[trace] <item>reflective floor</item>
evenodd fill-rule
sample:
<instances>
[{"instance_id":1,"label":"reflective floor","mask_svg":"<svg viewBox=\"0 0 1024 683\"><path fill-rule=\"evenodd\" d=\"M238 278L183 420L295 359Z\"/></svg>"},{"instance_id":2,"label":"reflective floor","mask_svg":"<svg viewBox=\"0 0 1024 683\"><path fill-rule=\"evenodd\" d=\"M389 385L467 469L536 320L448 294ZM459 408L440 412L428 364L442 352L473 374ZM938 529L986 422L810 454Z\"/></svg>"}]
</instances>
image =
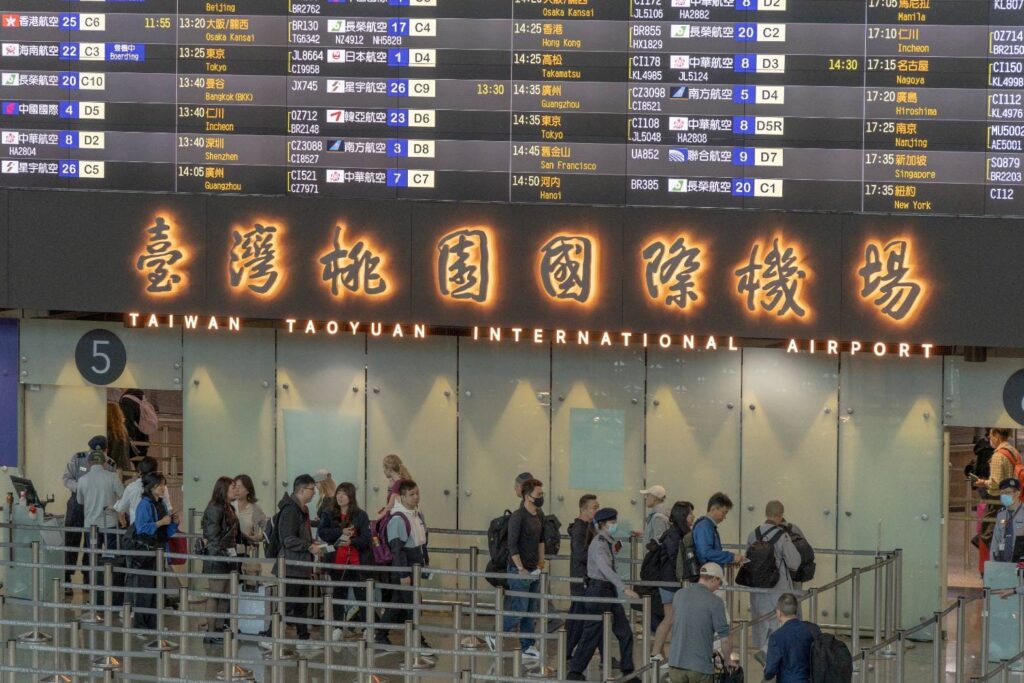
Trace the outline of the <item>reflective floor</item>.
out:
<instances>
[{"instance_id":1,"label":"reflective floor","mask_svg":"<svg viewBox=\"0 0 1024 683\"><path fill-rule=\"evenodd\" d=\"M172 652L162 663L168 670L161 670L160 655L143 649L152 637L128 636L126 649L133 653L127 666L132 674L144 677L173 678L195 681L215 681L223 672L222 663L195 660L202 656L217 658L223 655L223 645L204 644L200 624L187 623L190 636L169 635L168 639L178 644L185 643L185 649ZM377 652L372 666L381 669L380 677L386 680L455 679L458 671L468 669L483 675L497 675L496 656L482 643L475 649L461 648L457 662L453 653L439 655L433 667L404 671L406 654L402 646L386 652ZM308 662L308 682L348 681L355 679L355 672L344 668L357 666L357 640L348 640L333 644L329 649L300 650L297 654ZM933 647L931 642L909 643L904 659L904 681L913 682L935 681L932 665ZM52 651L31 650L31 644L19 644L16 649L16 666L67 672L71 670L72 658L66 651L55 658ZM238 654L257 681L272 681L270 672L256 636L243 636L239 639ZM105 638L109 637L113 650L121 650L124 641L119 617L112 620L114 630L108 635L95 628L82 627L82 647L95 652L102 652ZM977 605L969 614L967 630L968 676L979 676L980 612ZM2 635L5 641L31 629L32 606L24 601L10 600L4 614L4 620L24 620L24 624L7 627ZM858 679L865 682L896 682L896 657L880 657L873 660ZM435 649L452 650L452 636L430 632L431 627L451 628L450 619L431 618L425 620L425 635ZM945 644L945 680L954 681L956 642L955 622L947 623L947 640ZM300 681L297 661L291 660L285 666L278 681ZM751 656L745 668L747 681L762 681L761 668ZM523 660L523 677L542 674L539 661ZM548 675L555 675L555 645L551 642L546 662ZM594 659L587 674L590 680L603 680L598 661ZM43 611L40 629L51 634L52 611ZM513 672L512 657L505 655L503 675L508 676ZM88 670L91 657L83 653L79 657L79 670ZM15 674L18 682L37 679L29 670ZM402 633L392 631L392 642L402 643ZM314 628L312 640L323 639L321 628ZM179 627L177 618L168 620L170 629L176 631ZM68 645L67 630L62 632L62 650ZM482 620L478 626L485 630L491 623ZM1022 676L1014 675L1009 680L1022 680ZM77 594L70 600L80 601L81 596ZM201 611L202 605L194 605L193 609Z\"/></svg>"}]
</instances>

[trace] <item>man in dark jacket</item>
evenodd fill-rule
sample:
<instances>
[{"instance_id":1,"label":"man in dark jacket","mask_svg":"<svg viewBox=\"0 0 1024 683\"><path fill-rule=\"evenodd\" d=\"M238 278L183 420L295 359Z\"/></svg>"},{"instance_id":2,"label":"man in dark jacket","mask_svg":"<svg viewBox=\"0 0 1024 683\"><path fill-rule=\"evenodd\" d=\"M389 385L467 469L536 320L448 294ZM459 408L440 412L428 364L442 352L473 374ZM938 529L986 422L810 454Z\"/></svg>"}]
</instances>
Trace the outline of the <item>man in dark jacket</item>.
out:
<instances>
[{"instance_id":1,"label":"man in dark jacket","mask_svg":"<svg viewBox=\"0 0 1024 683\"><path fill-rule=\"evenodd\" d=\"M812 623L801 621L797 615L798 609L798 600L792 593L785 593L779 597L776 606L776 616L781 626L768 637L767 656L764 677L766 681L775 679L780 683L810 683L811 678L810 665L812 642L821 632L818 626Z\"/></svg>"},{"instance_id":2,"label":"man in dark jacket","mask_svg":"<svg viewBox=\"0 0 1024 683\"><path fill-rule=\"evenodd\" d=\"M301 474L294 480L292 494L286 494L278 504L279 514L276 531L279 535L281 552L286 562L286 578L309 580L312 574L312 568L308 566L297 566L294 562L311 562L313 558L322 554L326 546L313 542L308 505L315 495L316 487L313 477L307 474ZM306 619L308 614L307 603L303 601L308 597L308 586L302 585L285 584L286 618L297 619ZM307 623L296 623L297 638L308 642L310 636ZM276 575L277 566L273 568Z\"/></svg>"},{"instance_id":3,"label":"man in dark jacket","mask_svg":"<svg viewBox=\"0 0 1024 683\"><path fill-rule=\"evenodd\" d=\"M580 583L570 583L570 595L574 597L584 596L586 588L588 548L595 535L593 521L595 513L601 508L595 494L584 494L579 500L579 516L567 527L570 540L570 577L582 579ZM581 636L584 621L569 619L567 626L567 655L570 657ZM569 614L583 614L585 610L585 603L573 600L570 604Z\"/></svg>"}]
</instances>

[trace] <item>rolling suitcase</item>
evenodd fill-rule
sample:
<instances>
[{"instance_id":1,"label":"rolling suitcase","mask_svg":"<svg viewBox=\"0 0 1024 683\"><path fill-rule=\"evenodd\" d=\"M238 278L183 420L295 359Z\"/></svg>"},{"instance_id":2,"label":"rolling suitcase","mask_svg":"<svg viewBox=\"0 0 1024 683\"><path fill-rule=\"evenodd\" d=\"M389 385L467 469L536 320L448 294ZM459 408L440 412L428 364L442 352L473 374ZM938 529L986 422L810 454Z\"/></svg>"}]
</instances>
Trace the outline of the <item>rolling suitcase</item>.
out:
<instances>
[{"instance_id":1,"label":"rolling suitcase","mask_svg":"<svg viewBox=\"0 0 1024 683\"><path fill-rule=\"evenodd\" d=\"M270 616L276 603L271 599L273 592L268 585L262 584L251 586L243 584L240 588L240 597L238 603L239 614L245 616L239 618L239 631L244 634L251 635L257 635L270 628Z\"/></svg>"}]
</instances>

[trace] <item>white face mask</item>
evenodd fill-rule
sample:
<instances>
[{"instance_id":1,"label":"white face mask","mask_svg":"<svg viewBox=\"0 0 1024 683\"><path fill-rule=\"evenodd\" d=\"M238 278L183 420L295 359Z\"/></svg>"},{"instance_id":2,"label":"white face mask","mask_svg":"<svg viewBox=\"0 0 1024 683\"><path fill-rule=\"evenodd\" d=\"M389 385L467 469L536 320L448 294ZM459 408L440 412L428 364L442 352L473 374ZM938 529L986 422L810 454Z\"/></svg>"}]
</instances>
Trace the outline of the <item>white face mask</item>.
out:
<instances>
[{"instance_id":1,"label":"white face mask","mask_svg":"<svg viewBox=\"0 0 1024 683\"><path fill-rule=\"evenodd\" d=\"M613 524L609 524L606 528L608 532L610 535L614 535L618 529L619 526L618 523L611 523Z\"/></svg>"}]
</instances>

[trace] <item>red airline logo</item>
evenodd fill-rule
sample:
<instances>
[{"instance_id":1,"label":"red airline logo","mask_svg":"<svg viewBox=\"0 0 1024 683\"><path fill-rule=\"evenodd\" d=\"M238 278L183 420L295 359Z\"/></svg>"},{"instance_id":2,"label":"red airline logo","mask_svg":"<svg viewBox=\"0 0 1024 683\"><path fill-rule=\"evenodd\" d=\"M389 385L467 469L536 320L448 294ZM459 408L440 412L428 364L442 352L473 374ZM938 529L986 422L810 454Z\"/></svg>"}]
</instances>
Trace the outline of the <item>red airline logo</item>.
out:
<instances>
[{"instance_id":1,"label":"red airline logo","mask_svg":"<svg viewBox=\"0 0 1024 683\"><path fill-rule=\"evenodd\" d=\"M19 27L20 23L20 16L17 14L2 14L2 24L4 28L15 28Z\"/></svg>"}]
</instances>

